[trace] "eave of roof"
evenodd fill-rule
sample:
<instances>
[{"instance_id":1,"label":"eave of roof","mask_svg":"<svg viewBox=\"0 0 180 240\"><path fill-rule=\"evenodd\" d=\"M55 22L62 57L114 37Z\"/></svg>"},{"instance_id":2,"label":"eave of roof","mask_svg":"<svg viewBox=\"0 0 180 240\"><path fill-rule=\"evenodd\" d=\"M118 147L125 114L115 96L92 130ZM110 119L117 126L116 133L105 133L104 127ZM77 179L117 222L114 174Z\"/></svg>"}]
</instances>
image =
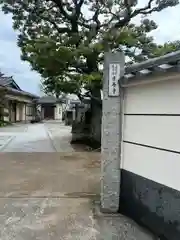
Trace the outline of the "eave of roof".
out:
<instances>
[{"instance_id":1,"label":"eave of roof","mask_svg":"<svg viewBox=\"0 0 180 240\"><path fill-rule=\"evenodd\" d=\"M6 87L10 87L11 83L12 84L16 87L17 90L21 90L21 89L18 85L14 80L12 77L0 76L0 83L1 85Z\"/></svg>"},{"instance_id":2,"label":"eave of roof","mask_svg":"<svg viewBox=\"0 0 180 240\"><path fill-rule=\"evenodd\" d=\"M125 67L125 71L124 78L123 76L120 80L122 84L126 84L130 82L138 80L142 80L153 79L154 77L161 76L167 76L167 73L172 73L170 74L176 73L180 73L180 51L176 51L157 58L150 59L141 63L136 63L129 66Z\"/></svg>"},{"instance_id":3,"label":"eave of roof","mask_svg":"<svg viewBox=\"0 0 180 240\"><path fill-rule=\"evenodd\" d=\"M6 88L8 93L12 93L16 95L20 95L28 97L35 99L38 99L40 97L34 94L32 94L28 92L20 90L12 89L14 88L5 87L5 90Z\"/></svg>"},{"instance_id":4,"label":"eave of roof","mask_svg":"<svg viewBox=\"0 0 180 240\"><path fill-rule=\"evenodd\" d=\"M56 98L53 96L43 96L45 97L41 97L38 99L38 103L41 104L52 104L59 103L63 103L66 101L62 98Z\"/></svg>"}]
</instances>

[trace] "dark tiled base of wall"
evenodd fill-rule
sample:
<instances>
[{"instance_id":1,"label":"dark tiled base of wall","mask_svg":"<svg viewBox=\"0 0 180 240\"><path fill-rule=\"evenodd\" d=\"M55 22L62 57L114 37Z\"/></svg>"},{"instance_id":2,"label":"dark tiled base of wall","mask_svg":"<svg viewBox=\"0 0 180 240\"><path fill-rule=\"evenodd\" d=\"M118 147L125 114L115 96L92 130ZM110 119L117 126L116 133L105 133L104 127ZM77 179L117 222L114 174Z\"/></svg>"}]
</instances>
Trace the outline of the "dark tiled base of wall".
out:
<instances>
[{"instance_id":1,"label":"dark tiled base of wall","mask_svg":"<svg viewBox=\"0 0 180 240\"><path fill-rule=\"evenodd\" d=\"M131 172L121 169L121 184L120 203L120 207L119 211L126 215L130 217L156 234L160 239L165 240L180 240L180 192L158 183L142 177Z\"/></svg>"}]
</instances>

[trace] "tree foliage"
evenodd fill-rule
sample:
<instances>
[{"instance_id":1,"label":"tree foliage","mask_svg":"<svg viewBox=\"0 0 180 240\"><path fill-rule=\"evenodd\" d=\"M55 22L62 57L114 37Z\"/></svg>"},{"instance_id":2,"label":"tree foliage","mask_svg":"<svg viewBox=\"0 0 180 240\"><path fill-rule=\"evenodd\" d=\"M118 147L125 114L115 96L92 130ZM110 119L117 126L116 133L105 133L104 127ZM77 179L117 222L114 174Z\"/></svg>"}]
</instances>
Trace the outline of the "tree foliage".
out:
<instances>
[{"instance_id":1,"label":"tree foliage","mask_svg":"<svg viewBox=\"0 0 180 240\"><path fill-rule=\"evenodd\" d=\"M51 92L55 91L57 95L61 92L80 94L82 86L93 93L93 89L100 89L102 76L101 67L104 52L107 51L123 50L130 62L136 61L137 62L147 59L153 55L161 54L164 50L159 46L158 49L152 38L147 34L158 27L155 22L146 17L153 12L159 12L168 7L176 6L180 2L177 0L148 0L147 4L143 7L139 8L136 1L128 0L30 0L0 0L1 7L4 13L12 13L13 19L13 27L19 31L18 44L22 51L22 59L29 61L33 69L39 72L43 78L43 83L47 91ZM139 15L143 17L138 25L134 24L131 20ZM172 48L168 45L168 49Z\"/></svg>"},{"instance_id":2,"label":"tree foliage","mask_svg":"<svg viewBox=\"0 0 180 240\"><path fill-rule=\"evenodd\" d=\"M157 46L153 53L154 58L155 57L158 57L164 55L175 51L180 50L180 41L176 41L172 42L168 42L162 45Z\"/></svg>"}]
</instances>

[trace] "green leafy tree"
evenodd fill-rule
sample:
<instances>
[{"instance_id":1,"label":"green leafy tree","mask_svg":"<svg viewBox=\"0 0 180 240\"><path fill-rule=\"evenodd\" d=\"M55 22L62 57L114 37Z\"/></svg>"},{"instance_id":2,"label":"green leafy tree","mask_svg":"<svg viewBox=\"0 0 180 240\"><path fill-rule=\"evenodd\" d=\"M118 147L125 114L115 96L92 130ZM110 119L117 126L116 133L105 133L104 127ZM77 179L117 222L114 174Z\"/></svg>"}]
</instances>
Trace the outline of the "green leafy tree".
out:
<instances>
[{"instance_id":1,"label":"green leafy tree","mask_svg":"<svg viewBox=\"0 0 180 240\"><path fill-rule=\"evenodd\" d=\"M0 0L1 7L4 13L12 13L13 17L13 27L19 31L18 44L22 51L22 59L29 61L33 69L39 72L44 79L44 84L48 91L54 91L59 95L58 91L81 94L81 88L83 87L90 91L92 95L100 97L101 82L102 76L100 69L103 59L103 55L105 51L123 50L129 58L129 63L136 61L141 61L150 57L157 47L152 37L147 36L149 32L157 27L154 21L143 18L140 24L136 25L131 22L132 19L139 15L144 17L154 12L159 12L168 7L176 6L180 2L177 0L148 0L147 4L143 7L139 8L136 1L128 0L93 0L89 1L85 0L15 0L11 1L7 0Z\"/></svg>"},{"instance_id":2,"label":"green leafy tree","mask_svg":"<svg viewBox=\"0 0 180 240\"><path fill-rule=\"evenodd\" d=\"M152 54L153 54L154 57L158 57L164 55L175 51L180 50L180 41L175 41L173 42L168 42L162 45L158 45L154 50Z\"/></svg>"}]
</instances>

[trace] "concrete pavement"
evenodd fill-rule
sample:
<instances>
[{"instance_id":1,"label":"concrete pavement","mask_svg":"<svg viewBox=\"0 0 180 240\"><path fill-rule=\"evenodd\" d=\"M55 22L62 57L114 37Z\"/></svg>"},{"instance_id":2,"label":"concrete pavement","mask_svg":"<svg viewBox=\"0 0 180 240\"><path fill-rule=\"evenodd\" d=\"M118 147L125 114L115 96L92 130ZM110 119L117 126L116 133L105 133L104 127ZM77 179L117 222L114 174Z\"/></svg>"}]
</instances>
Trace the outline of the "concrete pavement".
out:
<instances>
[{"instance_id":1,"label":"concrete pavement","mask_svg":"<svg viewBox=\"0 0 180 240\"><path fill-rule=\"evenodd\" d=\"M13 139L20 133L26 131L27 127L26 125L18 125L14 126L11 126L0 128L0 152L4 151L3 150L11 141Z\"/></svg>"},{"instance_id":2,"label":"concrete pavement","mask_svg":"<svg viewBox=\"0 0 180 240\"><path fill-rule=\"evenodd\" d=\"M70 143L71 135L71 129L69 126L65 126L60 122L46 122L48 123L31 124L15 126L16 127L9 127L0 129L0 144L0 148L1 152L61 152L65 152L74 151L74 150ZM11 141L9 140L14 139Z\"/></svg>"},{"instance_id":3,"label":"concrete pavement","mask_svg":"<svg viewBox=\"0 0 180 240\"><path fill-rule=\"evenodd\" d=\"M11 132L11 127L9 130L9 135L13 136L15 135L14 139L8 144L4 147L2 151L5 152L54 152L55 150L52 144L52 142L48 135L45 125L40 123L41 124L27 124L25 128L21 128L21 130L20 131L15 133Z\"/></svg>"},{"instance_id":4,"label":"concrete pavement","mask_svg":"<svg viewBox=\"0 0 180 240\"><path fill-rule=\"evenodd\" d=\"M0 129L0 135L13 137L10 142L5 144L1 149L0 160L0 239L5 240L64 240L150 240L154 240L153 236L129 219L121 215L116 216L99 214L97 210L95 202L99 200L100 188L100 153L81 152L69 144L70 134L70 129L57 122L48 122L44 124L39 124L11 127Z\"/></svg>"},{"instance_id":5,"label":"concrete pavement","mask_svg":"<svg viewBox=\"0 0 180 240\"><path fill-rule=\"evenodd\" d=\"M19 240L24 239L29 240L40 239L47 240L52 239L56 240L63 239L92 239L87 237L94 233L92 205L92 201L98 197L99 191L99 169L95 160L99 161L99 157L95 154L90 155L78 153L2 153L0 157L0 239L7 240Z\"/></svg>"}]
</instances>

